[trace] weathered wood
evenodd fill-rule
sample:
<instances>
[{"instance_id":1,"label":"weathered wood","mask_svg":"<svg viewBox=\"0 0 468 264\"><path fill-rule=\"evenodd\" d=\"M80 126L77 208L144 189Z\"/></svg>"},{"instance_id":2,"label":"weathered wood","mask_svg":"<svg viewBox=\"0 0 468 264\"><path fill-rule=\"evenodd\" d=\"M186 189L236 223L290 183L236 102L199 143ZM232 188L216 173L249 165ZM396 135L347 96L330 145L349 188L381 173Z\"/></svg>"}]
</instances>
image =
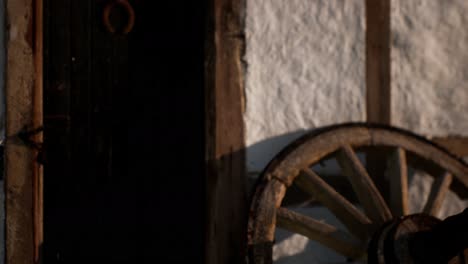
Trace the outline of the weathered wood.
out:
<instances>
[{"instance_id":1,"label":"weathered wood","mask_svg":"<svg viewBox=\"0 0 468 264\"><path fill-rule=\"evenodd\" d=\"M390 18L391 11L390 6L391 0L366 0L366 87L367 95L366 99L367 121L370 122L390 125L391 121L391 74L390 41L391 37Z\"/></svg>"},{"instance_id":2,"label":"weathered wood","mask_svg":"<svg viewBox=\"0 0 468 264\"><path fill-rule=\"evenodd\" d=\"M207 194L206 237L205 255L207 264L230 263L244 263L246 254L245 231L248 210L247 197L247 181L245 169L245 158L244 123L242 114L244 110L244 99L243 95L244 85L244 75L242 59L244 55L245 40L243 36L244 26L245 0L236 1L228 0L208 0L206 40L205 75L206 88L205 92L206 134L206 141L207 184L206 189Z\"/></svg>"},{"instance_id":3,"label":"weathered wood","mask_svg":"<svg viewBox=\"0 0 468 264\"><path fill-rule=\"evenodd\" d=\"M349 178L355 192L366 213L375 224L381 224L391 219L392 217L391 213L387 205L372 181L370 177L355 153L349 145L345 145L337 152L337 159L344 174Z\"/></svg>"},{"instance_id":4,"label":"weathered wood","mask_svg":"<svg viewBox=\"0 0 468 264\"><path fill-rule=\"evenodd\" d=\"M276 222L276 208L280 207L282 199L286 192L286 186L281 182L273 179L267 184L258 186L255 195L256 199L252 200L249 217L254 221L249 221L248 226L248 231L247 236L249 245L261 244L274 241L274 237Z\"/></svg>"},{"instance_id":5,"label":"weathered wood","mask_svg":"<svg viewBox=\"0 0 468 264\"><path fill-rule=\"evenodd\" d=\"M284 151L282 156L276 157L274 161L270 163L268 170L273 171L274 169L274 177L284 182L289 186L293 183L294 179L298 174L300 170L299 168L304 168L319 161L323 158L331 154L344 144L360 146L372 145L370 132L367 127L359 126L351 126L345 128L345 127L333 129L333 127L326 129L321 133L317 133L313 132L300 138L290 145L286 151Z\"/></svg>"},{"instance_id":6,"label":"weathered wood","mask_svg":"<svg viewBox=\"0 0 468 264\"><path fill-rule=\"evenodd\" d=\"M443 202L450 188L451 183L453 178L450 173L446 173L441 176L436 178L433 184L427 201L424 208L423 212L437 217Z\"/></svg>"},{"instance_id":7,"label":"weathered wood","mask_svg":"<svg viewBox=\"0 0 468 264\"><path fill-rule=\"evenodd\" d=\"M457 180L464 186L468 186L468 169L464 163L456 159L454 156L423 138L406 131L394 128L390 129L383 126L375 126L364 124L353 124L349 125L345 124L324 129L319 133L311 133L302 137L289 146L287 151L283 152L281 157L277 157L269 166L269 170L275 170L274 176L290 185L299 172L299 168L305 167L309 165L317 162L324 157L332 153L344 144L361 147L372 146L403 147L408 151L438 165L447 171L450 171ZM461 195L467 194L461 190L457 193Z\"/></svg>"},{"instance_id":8,"label":"weathered wood","mask_svg":"<svg viewBox=\"0 0 468 264\"><path fill-rule=\"evenodd\" d=\"M464 187L457 190L459 195L466 195L466 188L468 188L468 168L465 163L457 159L454 155L419 137L411 136L410 132L398 133L396 129L390 130L382 128L371 129L373 145L391 146L396 147L400 146L405 148L409 152L411 152L416 155L433 163L452 174Z\"/></svg>"},{"instance_id":9,"label":"weathered wood","mask_svg":"<svg viewBox=\"0 0 468 264\"><path fill-rule=\"evenodd\" d=\"M282 202L282 207L299 206L309 206L307 207L321 206L321 202L313 195L302 190L294 184L288 188L287 196L286 194ZM358 203L358 201L355 193L353 192L352 187L349 181L345 176L341 175L322 175L321 173L320 177L338 193L351 203L351 204Z\"/></svg>"},{"instance_id":10,"label":"weathered wood","mask_svg":"<svg viewBox=\"0 0 468 264\"><path fill-rule=\"evenodd\" d=\"M390 22L391 13L390 4L391 0L366 0L365 3L366 14L365 18L366 22L366 98L366 122L389 125L391 124L391 59L390 55L391 51L390 46L391 35ZM384 151L377 149L369 152L366 158L367 164L367 169L375 184L379 189L382 195L385 199L389 199L390 194L389 183L384 176L386 161L389 155Z\"/></svg>"},{"instance_id":11,"label":"weathered wood","mask_svg":"<svg viewBox=\"0 0 468 264\"><path fill-rule=\"evenodd\" d=\"M44 0L44 7L44 92L44 146L47 146L47 162L53 164L44 171L44 176L48 179L44 183L44 201L45 205L44 212L44 233L47 237L47 246L43 252L43 262L52 260L47 255L55 255L68 244L64 237L64 230L69 224L69 219L63 209L67 203L71 204L68 194L74 193L75 189L66 184L66 179L73 179L70 168L71 159L70 154L71 145L70 115L71 57L71 15L71 1L64 1ZM80 144L85 145L81 139ZM63 175L70 175L64 178ZM58 225L59 221L63 225ZM73 229L68 231L75 232Z\"/></svg>"},{"instance_id":12,"label":"weathered wood","mask_svg":"<svg viewBox=\"0 0 468 264\"><path fill-rule=\"evenodd\" d=\"M367 173L351 148L365 150L380 147L387 148L400 148L405 149L409 164L416 161L418 166L428 167L427 164L431 164L429 172L435 172L441 169L453 173L454 181L451 186L452 190L461 197L465 197L468 192L468 166L454 156L423 138L404 130L378 125L360 124L346 124L328 127L308 134L300 138L290 145L272 160L261 176L261 180L253 197L249 220L249 245L263 245L272 241L275 228L275 220L269 219L274 215L275 207L279 207L283 200L287 187L291 185L297 177L301 177L301 171L330 156L345 145L351 154L345 156L345 163L349 163L351 168L357 172L356 178L365 180L356 184L360 187L373 195L364 195L360 192L355 190L358 200L365 200L370 203L376 203L371 208L378 207L386 203L380 198L375 199L379 194L368 175L363 177ZM388 208L376 213L378 218L390 218L391 214ZM400 161L399 170L403 171L402 153L400 153ZM348 156L353 157L354 162L350 162ZM263 262L252 262L256 264Z\"/></svg>"},{"instance_id":13,"label":"weathered wood","mask_svg":"<svg viewBox=\"0 0 468 264\"><path fill-rule=\"evenodd\" d=\"M43 123L43 69L43 41L44 43L43 36L43 7L44 5L43 0L36 0L33 5L34 9L34 56L35 80L33 98L33 128L43 128ZM44 238L43 231L43 212L44 208L43 203L43 167L40 159L44 159L39 155L44 155L43 150L36 149L33 154L36 158L37 162L33 162L33 178L34 206L33 210L34 214L34 263L41 263L42 259L41 258L42 254L41 250ZM42 144L43 142L43 133L38 133L32 137L32 141Z\"/></svg>"},{"instance_id":14,"label":"weathered wood","mask_svg":"<svg viewBox=\"0 0 468 264\"><path fill-rule=\"evenodd\" d=\"M205 5L191 1L158 3L147 0L127 1L134 6L137 19L133 31L124 36L108 34L102 24L102 12L107 0L47 0L46 15L48 35L46 39L47 61L44 66L48 70L45 99L47 106L45 139L50 163L46 167L45 215L46 239L44 263L67 262L86 262L91 255L98 262L152 262L159 253L203 264L204 229L192 226L203 226L205 219L205 184L203 126L204 122L203 99L204 93L203 62ZM160 193L170 190L172 202L176 204L189 197L191 206L183 211L158 198ZM224 189L217 195L232 198L232 204L240 200L235 196L238 192ZM177 237L184 245L183 251L167 242L167 237ZM166 153L173 153L174 145L169 142L180 142L181 138L184 144L177 144L178 152L177 159ZM169 219L162 219L153 208L173 216ZM111 13L112 20L120 20L120 10ZM182 214L190 214L190 225L183 223L186 219ZM163 15L154 15L157 8L165 11ZM229 231L221 224L217 224L225 233ZM154 245L159 245L160 252L154 251ZM243 242L234 238L232 244ZM173 175L163 179L158 175ZM157 226L177 226L162 229ZM189 170L190 174L178 173ZM178 111L167 111L176 107ZM168 20L173 21L161 27ZM236 218L231 221L240 224ZM177 41L181 37L186 41ZM183 124L175 120L184 120Z\"/></svg>"},{"instance_id":15,"label":"weathered wood","mask_svg":"<svg viewBox=\"0 0 468 264\"><path fill-rule=\"evenodd\" d=\"M431 139L431 141L435 142L437 144L446 149L455 155L459 157L463 157L468 156L468 138L459 136L460 137L436 137Z\"/></svg>"},{"instance_id":16,"label":"weathered wood","mask_svg":"<svg viewBox=\"0 0 468 264\"><path fill-rule=\"evenodd\" d=\"M323 180L314 172L307 168L296 178L295 182L297 186L321 202L323 206L327 207L349 230L352 233L363 241L365 241L369 236L371 221L358 209Z\"/></svg>"},{"instance_id":17,"label":"weathered wood","mask_svg":"<svg viewBox=\"0 0 468 264\"><path fill-rule=\"evenodd\" d=\"M35 151L15 136L25 129L32 129L34 122L35 99L36 89L35 85L34 36L34 14L33 1L27 1L5 0L6 14L1 14L5 19L6 25L2 23L2 39L7 28L14 30L14 34L10 34L10 37L5 37L6 48L2 46L2 52L6 51L6 83L5 94L6 110L5 121L6 125L5 158L5 209L6 223L5 236L6 264L29 264L34 263L35 246L37 235L37 216L33 209L37 209L36 199L38 194L33 188L39 187L38 178L34 176Z\"/></svg>"},{"instance_id":18,"label":"weathered wood","mask_svg":"<svg viewBox=\"0 0 468 264\"><path fill-rule=\"evenodd\" d=\"M289 210L284 208L278 208L276 213L278 227L303 235L324 245L349 258L358 259L364 254L365 250L358 241L354 239L345 232L335 227Z\"/></svg>"},{"instance_id":19,"label":"weathered wood","mask_svg":"<svg viewBox=\"0 0 468 264\"><path fill-rule=\"evenodd\" d=\"M388 180L390 184L390 202L389 200L390 207L394 216L400 216L407 215L409 212L408 187L408 171L406 157L406 153L404 149L400 148L396 148L391 155L389 160L389 164L387 172Z\"/></svg>"}]
</instances>

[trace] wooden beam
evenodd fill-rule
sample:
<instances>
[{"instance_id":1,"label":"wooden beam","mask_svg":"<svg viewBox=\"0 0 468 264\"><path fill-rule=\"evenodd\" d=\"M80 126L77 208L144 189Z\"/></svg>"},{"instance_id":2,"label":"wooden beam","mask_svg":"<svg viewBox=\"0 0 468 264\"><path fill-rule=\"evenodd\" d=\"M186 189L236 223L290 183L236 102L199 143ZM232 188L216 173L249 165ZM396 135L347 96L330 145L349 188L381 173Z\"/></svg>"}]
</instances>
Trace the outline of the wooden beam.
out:
<instances>
[{"instance_id":1,"label":"wooden beam","mask_svg":"<svg viewBox=\"0 0 468 264\"><path fill-rule=\"evenodd\" d=\"M41 81L41 76L35 76L41 72L40 63L40 58L35 58L37 52L41 53L41 44L36 37L40 34L36 19L40 11L34 7L42 5L41 1L26 1L6 0L6 15L8 27L15 32L6 41L7 58L5 99L6 103L6 130L5 153L5 180L6 188L5 195L6 225L6 264L24 264L37 263L38 247L41 239L40 206L40 200L37 200L40 188L39 167L36 163L37 151L29 144L20 139L19 135L27 131L37 129L33 126L41 123L41 113L42 87L38 85ZM30 136L30 140L40 140L40 136Z\"/></svg>"},{"instance_id":2,"label":"wooden beam","mask_svg":"<svg viewBox=\"0 0 468 264\"><path fill-rule=\"evenodd\" d=\"M328 247L343 255L353 259L357 259L361 258L365 251L359 240L358 240L351 236L346 232L335 227L309 217L284 208L277 208L277 226L291 232L303 235Z\"/></svg>"},{"instance_id":3,"label":"wooden beam","mask_svg":"<svg viewBox=\"0 0 468 264\"><path fill-rule=\"evenodd\" d=\"M206 116L206 153L207 175L206 184L207 199L205 263L211 264L224 263L245 263L246 248L247 204L247 176L245 166L245 157L243 111L244 74L242 60L245 43L243 32L245 0L210 0L208 3L205 70L206 92L205 110Z\"/></svg>"},{"instance_id":4,"label":"wooden beam","mask_svg":"<svg viewBox=\"0 0 468 264\"><path fill-rule=\"evenodd\" d=\"M391 124L391 69L390 46L391 33L390 22L390 0L366 0L366 72L367 104L367 121L376 123L387 124Z\"/></svg>"},{"instance_id":5,"label":"wooden beam","mask_svg":"<svg viewBox=\"0 0 468 264\"><path fill-rule=\"evenodd\" d=\"M391 70L390 41L391 37L390 18L391 13L390 4L391 0L366 0L366 104L367 122L391 125ZM367 162L367 168L384 198L388 199L389 196L388 183L384 176L388 154L383 151L376 150L369 153L366 158Z\"/></svg>"}]
</instances>

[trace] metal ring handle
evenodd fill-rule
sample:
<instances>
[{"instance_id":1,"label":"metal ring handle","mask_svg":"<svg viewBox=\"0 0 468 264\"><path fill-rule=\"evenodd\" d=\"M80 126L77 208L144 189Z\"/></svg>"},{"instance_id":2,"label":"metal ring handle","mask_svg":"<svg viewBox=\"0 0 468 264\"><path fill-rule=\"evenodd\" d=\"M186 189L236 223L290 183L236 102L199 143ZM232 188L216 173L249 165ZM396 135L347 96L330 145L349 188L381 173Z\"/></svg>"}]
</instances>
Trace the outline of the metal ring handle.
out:
<instances>
[{"instance_id":1,"label":"metal ring handle","mask_svg":"<svg viewBox=\"0 0 468 264\"><path fill-rule=\"evenodd\" d=\"M104 9L103 14L103 21L106 28L110 33L116 33L116 30L110 21L110 14L113 9L117 6L124 8L127 13L128 17L128 19L127 23L123 29L121 33L123 34L127 34L133 29L135 22L135 13L133 8L127 0L116 0L107 4Z\"/></svg>"}]
</instances>

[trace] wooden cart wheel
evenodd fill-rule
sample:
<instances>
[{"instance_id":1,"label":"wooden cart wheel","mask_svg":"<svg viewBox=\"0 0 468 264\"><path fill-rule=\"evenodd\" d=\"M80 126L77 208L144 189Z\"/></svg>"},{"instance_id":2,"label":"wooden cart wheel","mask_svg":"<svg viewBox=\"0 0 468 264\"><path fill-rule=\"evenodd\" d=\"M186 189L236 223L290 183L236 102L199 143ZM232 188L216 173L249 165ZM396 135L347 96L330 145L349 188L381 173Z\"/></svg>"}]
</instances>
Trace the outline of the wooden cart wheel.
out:
<instances>
[{"instance_id":1,"label":"wooden cart wheel","mask_svg":"<svg viewBox=\"0 0 468 264\"><path fill-rule=\"evenodd\" d=\"M272 249L275 237L275 228L279 228L303 235L325 246L350 259L365 260L370 241L377 232L387 232L385 227L391 225L393 220L409 214L408 202L408 164L419 162L423 169L435 178L430 194L420 218L416 221L428 223L436 216L448 191L452 190L461 198L466 198L468 193L468 165L442 148L421 137L404 130L388 127L364 124L344 124L325 128L302 137L290 145L270 162L258 181L251 204L248 227L249 263L257 264L272 263ZM335 215L343 224L348 232L283 207L282 202L287 190L293 184L319 202ZM357 150L383 148L388 150L391 156L388 162L387 172L391 172L388 200L384 199L356 154ZM357 198L361 210L311 169L312 166L333 156L338 162L342 172L348 179Z\"/></svg>"}]
</instances>

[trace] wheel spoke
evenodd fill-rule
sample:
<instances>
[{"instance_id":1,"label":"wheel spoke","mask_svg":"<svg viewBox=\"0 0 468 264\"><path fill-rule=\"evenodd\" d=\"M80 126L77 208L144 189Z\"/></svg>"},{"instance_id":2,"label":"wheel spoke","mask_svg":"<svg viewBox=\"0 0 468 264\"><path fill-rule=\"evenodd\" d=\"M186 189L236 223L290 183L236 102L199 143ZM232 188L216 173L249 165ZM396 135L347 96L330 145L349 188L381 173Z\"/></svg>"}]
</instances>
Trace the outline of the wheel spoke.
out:
<instances>
[{"instance_id":1,"label":"wheel spoke","mask_svg":"<svg viewBox=\"0 0 468 264\"><path fill-rule=\"evenodd\" d=\"M453 178L450 173L446 173L442 176L436 178L432 186L428 199L424 208L424 213L432 215L437 216L441 207L445 197L449 190Z\"/></svg>"},{"instance_id":2,"label":"wheel spoke","mask_svg":"<svg viewBox=\"0 0 468 264\"><path fill-rule=\"evenodd\" d=\"M406 152L401 148L396 148L393 152L390 158L389 167L387 171L389 176L390 190L390 207L392 211L393 215L398 216L409 215L408 186L408 173L406 157Z\"/></svg>"},{"instance_id":3,"label":"wheel spoke","mask_svg":"<svg viewBox=\"0 0 468 264\"><path fill-rule=\"evenodd\" d=\"M277 226L286 230L303 235L324 245L332 249L345 256L355 259L357 259L363 255L364 250L360 243L347 233L333 226L318 221L314 219L297 213L284 208L277 208Z\"/></svg>"},{"instance_id":4,"label":"wheel spoke","mask_svg":"<svg viewBox=\"0 0 468 264\"><path fill-rule=\"evenodd\" d=\"M391 220L392 216L390 211L384 200L368 174L364 167L351 147L347 145L345 145L338 150L337 160L344 174L349 178L355 192L366 213L375 224L379 225L387 221Z\"/></svg>"},{"instance_id":5,"label":"wheel spoke","mask_svg":"<svg viewBox=\"0 0 468 264\"><path fill-rule=\"evenodd\" d=\"M337 192L314 172L306 167L295 180L296 185L304 191L312 196L331 211L348 229L352 233L364 241L368 237L369 227L371 221L359 210L345 198Z\"/></svg>"}]
</instances>

